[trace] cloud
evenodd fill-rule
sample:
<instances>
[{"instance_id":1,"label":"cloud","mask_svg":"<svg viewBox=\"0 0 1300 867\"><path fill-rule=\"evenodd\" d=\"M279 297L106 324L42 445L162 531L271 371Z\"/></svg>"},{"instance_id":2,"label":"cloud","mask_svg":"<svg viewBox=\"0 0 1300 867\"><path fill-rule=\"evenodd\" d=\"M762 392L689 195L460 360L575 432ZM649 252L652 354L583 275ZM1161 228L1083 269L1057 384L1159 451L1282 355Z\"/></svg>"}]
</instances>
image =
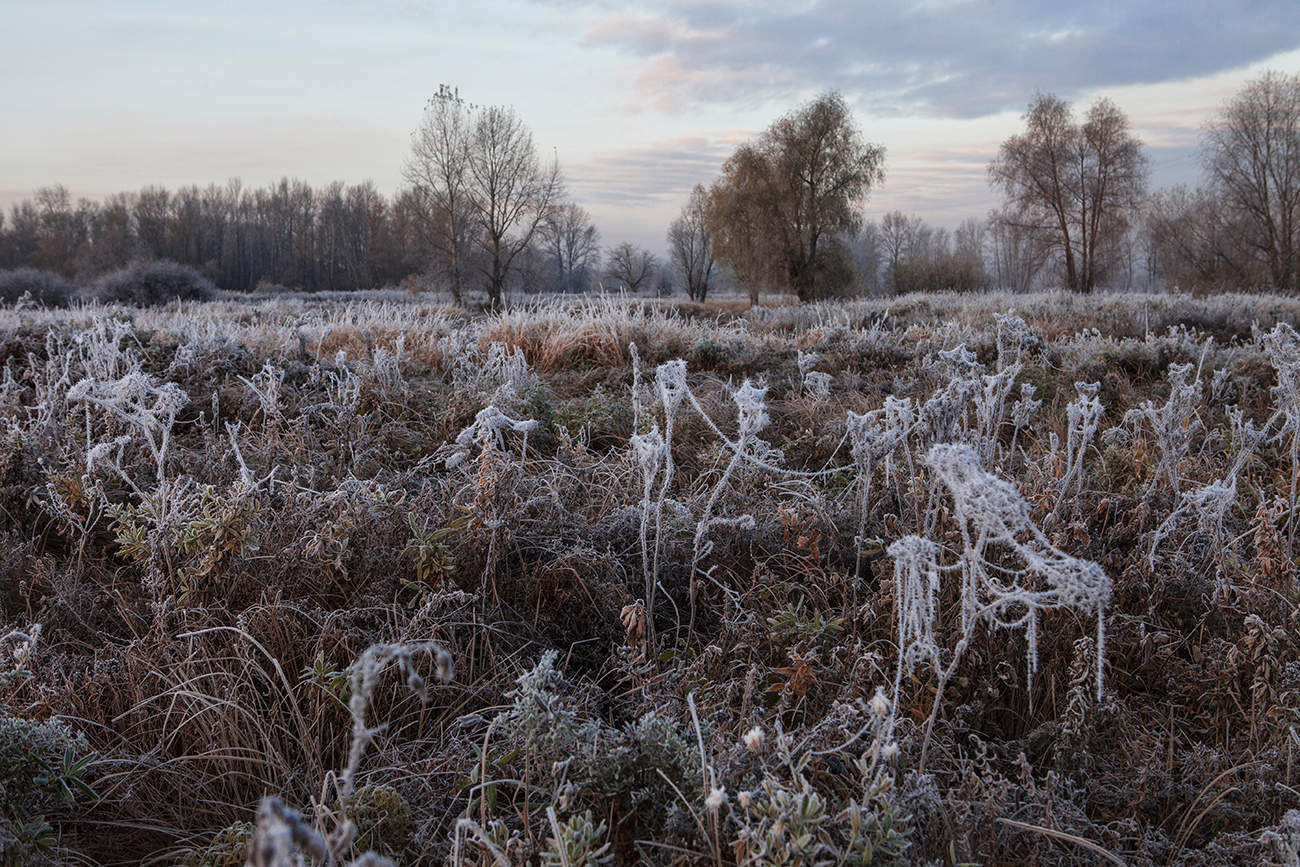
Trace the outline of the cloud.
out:
<instances>
[{"instance_id":1,"label":"cloud","mask_svg":"<svg viewBox=\"0 0 1300 867\"><path fill-rule=\"evenodd\" d=\"M583 204L629 207L655 206L684 202L695 184L712 182L738 142L753 134L750 130L699 136L685 136L614 151L566 166L566 184L572 196Z\"/></svg>"},{"instance_id":2,"label":"cloud","mask_svg":"<svg viewBox=\"0 0 1300 867\"><path fill-rule=\"evenodd\" d=\"M1300 45L1300 5L1288 0L1221 2L1206 0L1175 5L1119 2L1073 6L1040 0L995 0L991 2L928 2L905 7L848 0L761 0L741 6L678 0L649 13L601 12L584 34L586 44L610 48L639 60L634 99L638 106L668 111L710 103L780 100L833 86L878 116L924 114L941 117L975 117L1024 106L1035 89L1050 90L1067 98L1104 87L1166 82L1233 69Z\"/></svg>"}]
</instances>

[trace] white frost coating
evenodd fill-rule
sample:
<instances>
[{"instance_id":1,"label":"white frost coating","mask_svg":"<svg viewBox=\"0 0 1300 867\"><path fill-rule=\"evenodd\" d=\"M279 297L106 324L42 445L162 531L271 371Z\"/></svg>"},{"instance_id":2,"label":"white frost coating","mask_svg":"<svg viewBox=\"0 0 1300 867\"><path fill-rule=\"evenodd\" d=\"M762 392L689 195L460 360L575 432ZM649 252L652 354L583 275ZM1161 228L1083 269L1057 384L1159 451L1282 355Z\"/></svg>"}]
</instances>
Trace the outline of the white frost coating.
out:
<instances>
[{"instance_id":1,"label":"white frost coating","mask_svg":"<svg viewBox=\"0 0 1300 867\"><path fill-rule=\"evenodd\" d=\"M1032 330L1022 318L1009 311L1004 314L994 314L996 335L998 371L1002 371L1019 364L1024 350L1034 338Z\"/></svg>"},{"instance_id":2,"label":"white frost coating","mask_svg":"<svg viewBox=\"0 0 1300 867\"><path fill-rule=\"evenodd\" d=\"M447 468L454 469L468 458L472 446L477 445L484 450L499 449L504 448L504 432L508 430L524 434L535 430L538 424L535 420L517 420L509 417L494 406L488 406L477 414L474 422L460 432L455 441L452 453L445 461Z\"/></svg>"},{"instance_id":3,"label":"white frost coating","mask_svg":"<svg viewBox=\"0 0 1300 867\"><path fill-rule=\"evenodd\" d=\"M935 637L935 627L938 612L937 604L940 582L939 547L933 542L918 535L909 535L899 539L888 547L887 552L894 562L897 640L899 647L898 669L900 678L903 671L912 672L917 662L924 659L936 669L940 668L939 647Z\"/></svg>"},{"instance_id":4,"label":"white frost coating","mask_svg":"<svg viewBox=\"0 0 1300 867\"><path fill-rule=\"evenodd\" d=\"M238 377L258 402L264 420L283 419L283 412L281 397L281 388L286 374L284 369L267 360L259 372L251 378Z\"/></svg>"},{"instance_id":5,"label":"white frost coating","mask_svg":"<svg viewBox=\"0 0 1300 867\"><path fill-rule=\"evenodd\" d=\"M1157 549L1161 543L1186 515L1195 516L1198 533L1206 537L1215 567L1216 598L1221 596L1230 588L1224 566L1228 550L1236 543L1228 537L1225 525L1227 514L1236 501L1238 477L1247 462L1267 436L1267 429L1261 430L1245 417L1243 411L1234 406L1229 408L1227 413L1232 433L1231 441L1237 445L1237 453L1225 476L1181 495L1179 505L1154 532L1147 567L1154 570Z\"/></svg>"},{"instance_id":6,"label":"white frost coating","mask_svg":"<svg viewBox=\"0 0 1300 867\"><path fill-rule=\"evenodd\" d=\"M1082 493L1084 454L1096 433L1104 407L1098 396L1100 382L1089 383L1075 382L1076 397L1067 407L1066 469L1060 481L1058 499L1052 514L1057 515L1070 494L1070 486L1074 486L1074 497Z\"/></svg>"},{"instance_id":7,"label":"white frost coating","mask_svg":"<svg viewBox=\"0 0 1300 867\"><path fill-rule=\"evenodd\" d=\"M939 444L932 447L925 460L950 492L963 539L961 610L962 637L967 640L980 620L986 620L1000 628L1024 628L1029 647L1028 670L1031 685L1037 666L1037 612L1066 606L1097 615L1098 623L1097 694L1101 697L1103 686L1104 640L1104 613L1111 597L1111 582L1098 564L1070 556L1054 546L1030 518L1028 506L1014 485L984 470L974 449L961 444ZM1025 569L1013 570L993 566L986 556L992 546L1003 546L1024 562Z\"/></svg>"},{"instance_id":8,"label":"white frost coating","mask_svg":"<svg viewBox=\"0 0 1300 867\"><path fill-rule=\"evenodd\" d=\"M912 400L887 396L883 408L862 414L849 411L846 416L846 428L850 443L850 452L856 467L859 495L854 580L855 601L857 584L860 578L862 554L872 479L875 467L882 459L885 463L886 479L892 474L892 457L900 447L906 447L906 439L916 421Z\"/></svg>"},{"instance_id":9,"label":"white frost coating","mask_svg":"<svg viewBox=\"0 0 1300 867\"><path fill-rule=\"evenodd\" d=\"M1166 478L1175 497L1180 493L1180 464L1189 452L1192 438L1203 429L1196 410L1200 403L1200 380L1193 378L1194 364L1169 364L1170 393L1165 403L1157 406L1150 401L1144 401L1138 408L1130 410L1124 415L1124 424L1132 426L1135 431L1145 422L1149 424L1155 436L1160 455L1160 459L1145 492L1151 494L1161 478Z\"/></svg>"},{"instance_id":10,"label":"white frost coating","mask_svg":"<svg viewBox=\"0 0 1300 867\"><path fill-rule=\"evenodd\" d=\"M834 377L827 373L819 371L811 371L803 379L804 390L809 396L819 399L824 399L829 397L831 385L834 381Z\"/></svg>"},{"instance_id":11,"label":"white frost coating","mask_svg":"<svg viewBox=\"0 0 1300 867\"><path fill-rule=\"evenodd\" d=\"M1267 430L1280 418L1282 423L1275 437L1275 441L1282 441L1289 436L1292 471L1290 490L1290 511L1289 524L1293 521L1297 503L1297 490L1300 485L1300 336L1290 325L1280 321L1272 330L1258 337L1267 357L1277 373L1278 384L1271 390L1278 408L1266 426Z\"/></svg>"},{"instance_id":12,"label":"white frost coating","mask_svg":"<svg viewBox=\"0 0 1300 867\"><path fill-rule=\"evenodd\" d=\"M754 386L749 380L745 380L739 389L732 393L738 412L738 437L742 444L748 442L769 424L765 402L767 388Z\"/></svg>"},{"instance_id":13,"label":"white frost coating","mask_svg":"<svg viewBox=\"0 0 1300 867\"><path fill-rule=\"evenodd\" d=\"M668 419L674 419L681 404L688 392L686 362L680 358L658 365L656 373L656 385L665 414Z\"/></svg>"},{"instance_id":14,"label":"white frost coating","mask_svg":"<svg viewBox=\"0 0 1300 867\"><path fill-rule=\"evenodd\" d=\"M1012 438L1008 454L1010 458L1014 460L1016 445L1020 432L1028 427L1042 405L1042 400L1036 398L1036 386L1030 383L1022 383L1020 391L1020 397L1012 407L1011 412L1011 418L1013 429Z\"/></svg>"}]
</instances>

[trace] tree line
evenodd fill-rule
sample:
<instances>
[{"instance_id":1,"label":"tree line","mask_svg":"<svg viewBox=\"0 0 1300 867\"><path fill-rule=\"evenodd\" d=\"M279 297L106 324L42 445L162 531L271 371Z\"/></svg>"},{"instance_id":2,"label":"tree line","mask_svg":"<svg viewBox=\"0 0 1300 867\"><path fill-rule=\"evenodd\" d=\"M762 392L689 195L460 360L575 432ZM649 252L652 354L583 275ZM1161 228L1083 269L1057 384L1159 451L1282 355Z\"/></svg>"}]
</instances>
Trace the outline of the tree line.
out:
<instances>
[{"instance_id":1,"label":"tree line","mask_svg":"<svg viewBox=\"0 0 1300 867\"><path fill-rule=\"evenodd\" d=\"M403 167L404 189L385 197L370 183L317 187L289 178L259 189L239 183L118 193L100 202L73 198L62 186L46 187L0 216L0 269L34 267L84 281L136 261L169 260L193 266L222 288L244 292L271 285L313 291L357 290L414 281L447 289L459 303L480 292L494 308L512 291L585 292L600 288L665 293L678 287L703 302L720 282L742 287L756 300L765 292L793 292L802 300L867 293L1063 286L1078 291L1109 287L1300 290L1300 77L1270 72L1246 85L1213 116L1203 133L1203 185L1148 191L1149 161L1123 110L1102 98L1082 112L1052 94L1038 94L1027 108L1023 129L1005 140L988 167L988 179L1003 201L983 219L969 218L951 231L897 210L867 222L861 209L885 176L885 148L866 139L841 94L829 92L789 112L730 155L713 184L696 186L666 232L667 261L628 241L605 248L588 211L566 197L559 161L543 159L527 126L512 108L470 105L445 85L426 107Z\"/></svg>"}]
</instances>

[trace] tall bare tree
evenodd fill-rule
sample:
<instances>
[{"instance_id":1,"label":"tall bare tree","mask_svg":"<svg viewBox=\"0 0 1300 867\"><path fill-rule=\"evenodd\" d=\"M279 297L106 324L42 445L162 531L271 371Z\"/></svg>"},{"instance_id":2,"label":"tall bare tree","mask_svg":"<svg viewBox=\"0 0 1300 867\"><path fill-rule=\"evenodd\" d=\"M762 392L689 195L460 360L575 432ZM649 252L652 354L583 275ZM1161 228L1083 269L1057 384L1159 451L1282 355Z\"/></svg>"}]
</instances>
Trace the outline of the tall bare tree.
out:
<instances>
[{"instance_id":1,"label":"tall bare tree","mask_svg":"<svg viewBox=\"0 0 1300 867\"><path fill-rule=\"evenodd\" d=\"M725 163L722 176L713 187L708 215L719 262L731 267L745 283L783 284L795 290L801 300L808 300L837 288L829 285L844 278L847 258L836 236L857 230L862 223L858 208L872 186L883 179L884 148L865 141L843 97L831 91L774 122L753 144L743 146Z\"/></svg>"},{"instance_id":2,"label":"tall bare tree","mask_svg":"<svg viewBox=\"0 0 1300 867\"><path fill-rule=\"evenodd\" d=\"M1005 209L990 211L986 220L992 270L991 279L997 288L1015 291L1028 291L1043 268L1051 252L1051 244L1045 242L1042 232L1028 227L1030 220L1013 209Z\"/></svg>"},{"instance_id":3,"label":"tall bare tree","mask_svg":"<svg viewBox=\"0 0 1300 867\"><path fill-rule=\"evenodd\" d=\"M598 268L600 235L586 209L571 201L554 208L541 227L540 233L554 280L554 290L562 292L582 292L587 290L592 273Z\"/></svg>"},{"instance_id":4,"label":"tall bare tree","mask_svg":"<svg viewBox=\"0 0 1300 867\"><path fill-rule=\"evenodd\" d=\"M671 223L667 235L669 254L674 266L681 272L689 299L703 303L707 297L715 268L712 236L706 220L708 193L702 185L696 185L693 190L679 217Z\"/></svg>"},{"instance_id":5,"label":"tall bare tree","mask_svg":"<svg viewBox=\"0 0 1300 867\"><path fill-rule=\"evenodd\" d=\"M1145 232L1157 275L1169 285L1183 289L1205 291L1267 285L1271 276L1268 264L1262 260L1257 249L1247 242L1253 231L1244 215L1226 206L1223 197L1208 189L1190 190L1183 186L1176 186L1151 195L1145 206Z\"/></svg>"},{"instance_id":6,"label":"tall bare tree","mask_svg":"<svg viewBox=\"0 0 1300 867\"><path fill-rule=\"evenodd\" d=\"M609 251L607 257L607 272L612 281L620 285L628 291L634 293L649 285L657 270L657 259L650 251L627 242L622 242Z\"/></svg>"},{"instance_id":7,"label":"tall bare tree","mask_svg":"<svg viewBox=\"0 0 1300 867\"><path fill-rule=\"evenodd\" d=\"M903 291L904 266L913 259L919 236L925 224L919 216L910 216L898 209L888 213L881 219L880 230L888 281L892 292L897 294Z\"/></svg>"},{"instance_id":8,"label":"tall bare tree","mask_svg":"<svg viewBox=\"0 0 1300 867\"><path fill-rule=\"evenodd\" d=\"M1026 132L1007 138L989 169L990 180L1006 197L1005 215L1023 222L1015 228L1039 237L1060 255L1066 286L1077 291L1091 291L1097 284L1145 193L1147 165L1139 140L1130 132L1127 116L1108 99L1097 99L1081 124L1076 121L1070 105L1051 94L1036 96L1025 116Z\"/></svg>"},{"instance_id":9,"label":"tall bare tree","mask_svg":"<svg viewBox=\"0 0 1300 867\"><path fill-rule=\"evenodd\" d=\"M530 246L558 200L562 190L558 160L544 166L538 155L531 132L512 109L495 106L481 110L474 123L468 167L468 200L478 228L478 239L484 254L484 282L491 308L499 309L511 269L518 255Z\"/></svg>"},{"instance_id":10,"label":"tall bare tree","mask_svg":"<svg viewBox=\"0 0 1300 867\"><path fill-rule=\"evenodd\" d=\"M1219 113L1209 126L1206 143L1206 165L1212 182L1227 208L1248 227L1247 242L1266 265L1274 288L1286 292L1300 291L1300 145L1300 76L1270 72L1246 85Z\"/></svg>"},{"instance_id":11,"label":"tall bare tree","mask_svg":"<svg viewBox=\"0 0 1300 867\"><path fill-rule=\"evenodd\" d=\"M427 227L430 248L439 254L446 266L450 287L456 304L463 303L462 276L463 255L470 218L468 191L471 142L474 130L471 108L452 90L443 84L438 95L429 100L421 124L412 135L411 151L403 170L404 177L417 194L422 218Z\"/></svg>"}]
</instances>

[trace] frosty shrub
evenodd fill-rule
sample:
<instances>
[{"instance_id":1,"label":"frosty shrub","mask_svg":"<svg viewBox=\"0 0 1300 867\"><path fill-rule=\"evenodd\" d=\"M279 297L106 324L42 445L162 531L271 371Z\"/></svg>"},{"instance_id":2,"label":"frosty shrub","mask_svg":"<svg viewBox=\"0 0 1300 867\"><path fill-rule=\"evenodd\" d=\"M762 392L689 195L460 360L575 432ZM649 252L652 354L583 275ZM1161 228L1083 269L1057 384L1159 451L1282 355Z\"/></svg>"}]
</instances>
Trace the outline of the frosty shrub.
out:
<instances>
[{"instance_id":1,"label":"frosty shrub","mask_svg":"<svg viewBox=\"0 0 1300 867\"><path fill-rule=\"evenodd\" d=\"M1215 568L1215 597L1222 596L1229 587L1224 563L1238 540L1229 537L1225 524L1228 513L1237 502L1239 477L1246 464L1266 438L1267 431L1257 429L1238 407L1230 407L1228 411L1232 443L1237 452L1224 477L1185 492L1181 495L1177 506L1154 532L1148 559L1148 568L1154 569L1157 550L1162 541L1170 535L1182 520L1190 517L1194 519L1198 532L1206 544L1210 559Z\"/></svg>"},{"instance_id":2,"label":"frosty shrub","mask_svg":"<svg viewBox=\"0 0 1300 867\"><path fill-rule=\"evenodd\" d=\"M977 427L975 440L984 460L991 463L997 456L999 448L999 437L1009 395L1021 370L1020 364L1016 363L991 374L986 374L981 377L979 390L973 395Z\"/></svg>"},{"instance_id":3,"label":"frosty shrub","mask_svg":"<svg viewBox=\"0 0 1300 867\"><path fill-rule=\"evenodd\" d=\"M379 791L369 787L357 791L356 778L363 754L376 736L385 731L385 725L370 726L365 715L384 672L395 666L404 679L406 688L423 702L428 700L428 685L417 667L417 657L431 656L438 681L447 684L454 677L453 658L439 643L433 641L377 644L366 649L351 666L348 709L353 729L346 765L333 780L335 810L319 810L312 821L274 796L263 797L257 811L255 832L249 844L247 863L253 867L299 867L305 854L314 863L347 864L351 867L375 866L393 863L369 850L346 862L345 857L358 843L373 844L373 836L358 837L358 828L369 833L375 828L373 809ZM393 804L384 812L387 818L400 820L402 804Z\"/></svg>"},{"instance_id":4,"label":"frosty shrub","mask_svg":"<svg viewBox=\"0 0 1300 867\"><path fill-rule=\"evenodd\" d=\"M1292 809L1286 812L1276 829L1269 829L1261 834L1261 842L1269 848L1271 856L1268 867L1300 867L1300 810Z\"/></svg>"},{"instance_id":5,"label":"frosty shrub","mask_svg":"<svg viewBox=\"0 0 1300 867\"><path fill-rule=\"evenodd\" d=\"M886 396L883 408L863 414L847 412L846 426L859 489L858 508L858 528L856 540L854 579L855 594L861 575L862 551L869 508L872 479L876 466L883 463L887 482L892 474L894 456L900 450L906 453L910 467L911 454L907 447L907 438L915 423L915 409L911 399Z\"/></svg>"},{"instance_id":6,"label":"frosty shrub","mask_svg":"<svg viewBox=\"0 0 1300 867\"><path fill-rule=\"evenodd\" d=\"M805 375L803 382L805 393L809 396L816 399L825 399L829 397L834 378L831 374L819 371L812 371Z\"/></svg>"},{"instance_id":7,"label":"frosty shrub","mask_svg":"<svg viewBox=\"0 0 1300 867\"><path fill-rule=\"evenodd\" d=\"M504 432L511 431L523 434L520 462L527 458L527 434L537 428L538 423L533 420L517 420L509 417L494 406L488 406L477 414L474 423L459 433L445 460L449 469L455 469L470 456L472 448L477 447L481 453L499 452L504 449Z\"/></svg>"},{"instance_id":8,"label":"frosty shrub","mask_svg":"<svg viewBox=\"0 0 1300 867\"><path fill-rule=\"evenodd\" d=\"M57 273L31 268L19 268L14 270L0 271L0 304L16 304L26 296L33 304L46 307L67 307L77 296L77 287Z\"/></svg>"},{"instance_id":9,"label":"frosty shrub","mask_svg":"<svg viewBox=\"0 0 1300 867\"><path fill-rule=\"evenodd\" d=\"M948 381L922 404L918 414L922 445L927 446L935 443L967 441L970 437L970 411L974 398L983 391L984 367L964 343L949 350L941 350L924 364L931 373Z\"/></svg>"},{"instance_id":10,"label":"frosty shrub","mask_svg":"<svg viewBox=\"0 0 1300 867\"><path fill-rule=\"evenodd\" d=\"M1089 383L1075 382L1076 396L1067 407L1066 467L1060 481L1057 502L1053 510L1054 517L1072 497L1076 498L1082 494L1084 458L1085 452L1096 433L1104 407L1098 396L1100 382Z\"/></svg>"},{"instance_id":11,"label":"frosty shrub","mask_svg":"<svg viewBox=\"0 0 1300 867\"><path fill-rule=\"evenodd\" d=\"M1014 459L1017 442L1022 431L1027 429L1042 405L1042 400L1036 398L1036 387L1028 382L1021 385L1020 398L1013 405L1011 411L1011 421L1013 428L1013 433L1008 452L1008 459Z\"/></svg>"},{"instance_id":12,"label":"frosty shrub","mask_svg":"<svg viewBox=\"0 0 1300 867\"><path fill-rule=\"evenodd\" d=\"M1027 670L1031 690L1033 675L1037 668L1037 619L1042 610L1068 607L1097 616L1098 648L1096 683L1098 698L1102 695L1104 659L1104 615L1111 598L1111 582L1097 563L1074 558L1055 547L1029 517L1029 506L1012 484L983 469L975 452L969 446L942 444L932 447L925 461L952 496L954 516L960 528L962 547L959 563L961 580L961 641L966 644L981 621L1003 629L1024 629L1027 643ZM910 621L924 617L927 596L915 591L908 600L922 610L908 613ZM1011 569L999 563L994 553L1000 548L1023 564L1020 569ZM933 581L931 567L918 568L916 580ZM907 551L914 559L931 550L917 544Z\"/></svg>"},{"instance_id":13,"label":"frosty shrub","mask_svg":"<svg viewBox=\"0 0 1300 867\"><path fill-rule=\"evenodd\" d=\"M1180 491L1180 468L1190 449L1193 438L1204 428L1196 414L1200 403L1200 380L1192 377L1196 367L1191 364L1170 364L1168 370L1170 393L1164 404L1158 405L1151 401L1144 401L1138 408L1130 410L1124 415L1124 423L1135 431L1149 426L1159 452L1159 460L1147 487L1147 495L1152 494L1162 478L1168 481L1172 493L1177 497Z\"/></svg>"},{"instance_id":14,"label":"frosty shrub","mask_svg":"<svg viewBox=\"0 0 1300 867\"><path fill-rule=\"evenodd\" d=\"M690 615L690 629L694 627L699 578L712 579L713 566L701 572L700 563L713 550L713 543L707 536L714 527L729 526L753 529L754 518L747 514L729 517L715 516L719 500L737 467L747 458L759 463L770 464L775 456L765 442L757 437L769 422L765 402L766 388L760 388L746 380L732 395L737 409L737 434L734 442L722 438L732 452L731 458L711 490L696 526L691 566ZM693 405L699 408L691 394Z\"/></svg>"},{"instance_id":15,"label":"frosty shrub","mask_svg":"<svg viewBox=\"0 0 1300 867\"><path fill-rule=\"evenodd\" d=\"M175 383L159 383L149 374L133 372L115 381L81 380L66 393L69 404L81 403L100 410L110 418L127 426L130 433L90 446L85 455L86 473L91 475L100 470L110 471L127 484L151 515L155 530L162 531L175 516L173 509L174 480L169 476L167 466L177 414L186 406L189 397ZM153 484L131 472L123 450L134 441L142 443L152 461L154 474ZM91 421L89 411L86 415L87 440L90 440ZM162 541L155 536L150 543L156 545Z\"/></svg>"},{"instance_id":16,"label":"frosty shrub","mask_svg":"<svg viewBox=\"0 0 1300 867\"><path fill-rule=\"evenodd\" d=\"M11 715L8 709L0 706L0 801L0 860L7 864L39 863L41 853L49 853L56 842L48 820L53 812L61 811L78 801L91 799L95 794L83 779L92 756L84 736L59 721L34 722Z\"/></svg>"},{"instance_id":17,"label":"frosty shrub","mask_svg":"<svg viewBox=\"0 0 1300 867\"><path fill-rule=\"evenodd\" d=\"M285 373L283 368L267 360L259 372L250 379L242 376L238 378L258 403L265 424L283 419L282 390Z\"/></svg>"},{"instance_id":18,"label":"frosty shrub","mask_svg":"<svg viewBox=\"0 0 1300 867\"><path fill-rule=\"evenodd\" d=\"M171 261L164 260L134 264L110 273L97 280L91 290L91 297L98 301L143 307L163 305L175 300L190 301L203 301L213 299L216 290L212 283L194 268Z\"/></svg>"},{"instance_id":19,"label":"frosty shrub","mask_svg":"<svg viewBox=\"0 0 1300 867\"><path fill-rule=\"evenodd\" d=\"M1259 336L1259 342L1276 372L1277 383L1272 389L1276 410L1271 424L1277 420L1281 421L1275 438L1280 441L1289 440L1291 471L1289 498L1291 511L1287 523L1293 523L1298 504L1297 498L1300 485L1300 335L1287 323L1279 322L1272 330Z\"/></svg>"},{"instance_id":20,"label":"frosty shrub","mask_svg":"<svg viewBox=\"0 0 1300 867\"><path fill-rule=\"evenodd\" d=\"M1019 365L1024 351L1036 341L1031 327L1019 316L1009 311L994 315L997 352L997 365L999 372Z\"/></svg>"}]
</instances>

